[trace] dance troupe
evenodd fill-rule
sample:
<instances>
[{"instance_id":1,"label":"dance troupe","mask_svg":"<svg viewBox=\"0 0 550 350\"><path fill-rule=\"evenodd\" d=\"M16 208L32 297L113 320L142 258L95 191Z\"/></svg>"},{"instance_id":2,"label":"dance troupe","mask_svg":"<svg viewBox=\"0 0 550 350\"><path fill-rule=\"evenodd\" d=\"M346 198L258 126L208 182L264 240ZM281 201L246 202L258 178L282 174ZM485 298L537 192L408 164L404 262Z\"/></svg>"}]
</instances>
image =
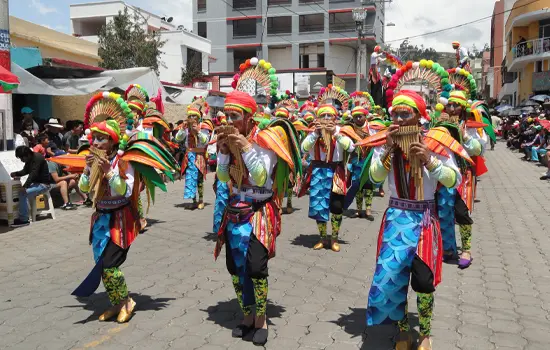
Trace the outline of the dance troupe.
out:
<instances>
[{"instance_id":1,"label":"dance troupe","mask_svg":"<svg viewBox=\"0 0 550 350\"><path fill-rule=\"evenodd\" d=\"M151 97L138 85L131 85L123 96L110 92L98 93L86 106L84 121L90 145L77 154L57 157L57 162L83 169L79 184L81 191L93 193L94 211L92 215L89 240L95 264L86 278L72 294L79 296L91 296L102 281L112 306L99 317L102 322L113 318L122 323L130 319L137 304L130 297L121 267L132 244L146 224L139 193L146 192L148 201L154 201L156 187L166 191L165 182L181 171L185 183L184 198L192 200L194 208L204 209L203 195L207 164L207 146L216 145L217 165L215 178L214 231L218 234L213 256L217 258L225 249L225 261L244 319L232 332L233 337L245 338L260 346L267 342L268 263L276 254L276 240L281 232L282 213L292 213L292 195L309 195L309 216L317 225L320 240L312 248L340 252L339 237L344 211L355 201L357 210L351 215L373 221L371 206L374 193L386 180L391 193L379 232L374 274L368 298L366 321L367 326L396 323L401 331L396 338L396 349L412 349L413 341L407 314L409 284L417 294L420 335L417 349L431 349L431 326L435 289L442 279L442 261L458 260L458 267L464 269L472 264L471 244L476 178L486 172L483 156L489 137L494 137L485 102L475 100L476 82L467 70L459 67L447 70L431 61L399 63L386 88L387 111L376 105L369 93L358 91L351 94L330 84L300 106L290 92L277 96L276 69L264 60L253 57L241 65L233 83L234 91L227 94L223 110L212 120L206 118L210 109L204 98L195 98L187 109L187 121L180 126L175 138L187 146L181 167L172 156L171 130L163 116L162 96ZM439 96L434 111L430 112L423 96L405 88L416 82L426 85ZM269 104L260 107L255 101L257 86L263 88ZM455 239L455 222L459 227L461 242L460 256Z\"/></svg>"}]
</instances>

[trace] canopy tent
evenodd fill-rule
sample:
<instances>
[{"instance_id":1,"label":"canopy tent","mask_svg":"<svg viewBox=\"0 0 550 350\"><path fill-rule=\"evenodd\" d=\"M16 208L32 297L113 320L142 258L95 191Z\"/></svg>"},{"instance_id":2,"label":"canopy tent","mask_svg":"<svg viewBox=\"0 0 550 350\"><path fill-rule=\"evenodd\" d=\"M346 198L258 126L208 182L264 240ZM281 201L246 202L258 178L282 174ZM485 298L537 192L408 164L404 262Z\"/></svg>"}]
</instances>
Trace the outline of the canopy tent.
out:
<instances>
[{"instance_id":1,"label":"canopy tent","mask_svg":"<svg viewBox=\"0 0 550 350\"><path fill-rule=\"evenodd\" d=\"M8 92L16 88L20 83L20 82L17 76L5 68L1 66L0 67L0 92Z\"/></svg>"},{"instance_id":2,"label":"canopy tent","mask_svg":"<svg viewBox=\"0 0 550 350\"><path fill-rule=\"evenodd\" d=\"M21 85L13 92L17 94L33 94L42 95L65 96L84 95L92 93L99 90L110 90L116 88L120 89L124 91L130 84L138 84L154 96L160 88L165 102L176 103L166 91L153 70L146 67L107 71L96 73L87 78L67 78L41 79L14 63L12 67L13 73L18 77Z\"/></svg>"}]
</instances>

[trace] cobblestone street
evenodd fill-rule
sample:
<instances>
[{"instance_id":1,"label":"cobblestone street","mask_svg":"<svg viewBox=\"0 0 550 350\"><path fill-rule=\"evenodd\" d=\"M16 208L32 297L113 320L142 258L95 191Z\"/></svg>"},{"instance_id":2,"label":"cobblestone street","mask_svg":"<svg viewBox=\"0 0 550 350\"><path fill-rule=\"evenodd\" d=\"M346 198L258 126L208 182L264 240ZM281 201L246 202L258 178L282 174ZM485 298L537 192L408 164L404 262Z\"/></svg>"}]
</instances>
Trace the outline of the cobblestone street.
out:
<instances>
[{"instance_id":1,"label":"cobblestone street","mask_svg":"<svg viewBox=\"0 0 550 350\"><path fill-rule=\"evenodd\" d=\"M231 329L240 322L241 316L223 255L216 263L213 257L215 235L211 233L213 204L212 173L204 187L207 205L203 212L183 209L183 181L170 184L168 193L159 193L148 215L151 226L134 243L122 268L132 295L137 303L135 316L129 323L121 325L114 322L101 323L96 319L109 305L102 285L94 296L86 299L77 299L69 294L84 278L93 266L92 250L87 244L91 209L81 208L72 212L56 211L57 219L44 218L32 226L0 233L0 349L11 349L253 349L258 347L242 340L231 338ZM550 218L548 210L550 182L540 181L539 176L545 169L519 160L520 155L505 149L505 144L500 142L496 150L487 154L489 172L478 185L478 203L474 213L473 248L474 265L462 272L454 265L444 265L443 280L437 290L433 332L434 349L451 350L480 350L503 349L547 350L550 346ZM315 222L307 218L307 197L293 200L297 212L283 217L283 231L277 242L277 257L270 261L270 277L268 315L270 323L268 349L288 350L299 349L392 349L396 327L388 326L365 329L366 304L375 261L377 231L389 198L375 198L373 205L375 221L344 218L341 234L342 249L339 254L329 250L315 251L311 249L318 239ZM417 323L416 302L410 302L410 320Z\"/></svg>"}]
</instances>

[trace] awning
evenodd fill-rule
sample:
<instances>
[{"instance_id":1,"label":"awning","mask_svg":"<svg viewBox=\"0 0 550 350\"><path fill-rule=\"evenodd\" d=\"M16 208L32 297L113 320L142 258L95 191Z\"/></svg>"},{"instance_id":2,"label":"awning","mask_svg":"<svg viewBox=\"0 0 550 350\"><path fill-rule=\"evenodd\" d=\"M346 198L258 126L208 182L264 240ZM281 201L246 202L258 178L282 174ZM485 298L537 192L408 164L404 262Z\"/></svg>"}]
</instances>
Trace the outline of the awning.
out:
<instances>
[{"instance_id":1,"label":"awning","mask_svg":"<svg viewBox=\"0 0 550 350\"><path fill-rule=\"evenodd\" d=\"M20 83L18 77L14 74L5 68L1 66L0 67L0 92L8 92L16 88L19 84Z\"/></svg>"},{"instance_id":2,"label":"awning","mask_svg":"<svg viewBox=\"0 0 550 350\"><path fill-rule=\"evenodd\" d=\"M124 91L130 84L139 84L153 96L160 88L165 102L175 102L168 94L160 82L157 76L153 70L149 68L135 68L100 72L96 72L88 78L83 78L79 79L71 78L40 79L14 63L12 68L13 72L19 79L21 84L13 93L22 94L37 94L42 95L65 96L84 95L92 93L99 90L110 90L116 88L120 89Z\"/></svg>"}]
</instances>

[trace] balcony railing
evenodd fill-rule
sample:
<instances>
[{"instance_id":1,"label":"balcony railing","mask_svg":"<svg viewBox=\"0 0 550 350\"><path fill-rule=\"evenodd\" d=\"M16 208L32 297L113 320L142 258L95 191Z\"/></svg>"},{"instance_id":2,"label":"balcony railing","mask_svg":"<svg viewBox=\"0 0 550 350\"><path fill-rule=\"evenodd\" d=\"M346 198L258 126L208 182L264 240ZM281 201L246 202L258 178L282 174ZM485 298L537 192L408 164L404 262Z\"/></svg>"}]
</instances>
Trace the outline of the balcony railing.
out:
<instances>
[{"instance_id":1,"label":"balcony railing","mask_svg":"<svg viewBox=\"0 0 550 350\"><path fill-rule=\"evenodd\" d=\"M546 37L544 38L540 38L518 43L512 50L512 57L515 59L547 53L550 53L550 37Z\"/></svg>"},{"instance_id":2,"label":"balcony railing","mask_svg":"<svg viewBox=\"0 0 550 350\"><path fill-rule=\"evenodd\" d=\"M324 25L320 24L311 24L309 25L300 25L299 28L299 32L301 33L320 32L324 31Z\"/></svg>"},{"instance_id":3,"label":"balcony railing","mask_svg":"<svg viewBox=\"0 0 550 350\"><path fill-rule=\"evenodd\" d=\"M276 5L280 5L291 4L292 2L292 0L268 0L267 3L269 6Z\"/></svg>"},{"instance_id":4,"label":"balcony railing","mask_svg":"<svg viewBox=\"0 0 550 350\"><path fill-rule=\"evenodd\" d=\"M308 4L317 3L321 3L324 1L322 0L299 0L299 4Z\"/></svg>"},{"instance_id":5,"label":"balcony railing","mask_svg":"<svg viewBox=\"0 0 550 350\"><path fill-rule=\"evenodd\" d=\"M270 27L267 27L267 35L287 34L291 34L292 32L292 27L284 26L274 26Z\"/></svg>"},{"instance_id":6,"label":"balcony railing","mask_svg":"<svg viewBox=\"0 0 550 350\"><path fill-rule=\"evenodd\" d=\"M356 26L354 22L352 23L343 23L337 22L339 23L330 23L329 26L329 32L345 32L356 31Z\"/></svg>"}]
</instances>

